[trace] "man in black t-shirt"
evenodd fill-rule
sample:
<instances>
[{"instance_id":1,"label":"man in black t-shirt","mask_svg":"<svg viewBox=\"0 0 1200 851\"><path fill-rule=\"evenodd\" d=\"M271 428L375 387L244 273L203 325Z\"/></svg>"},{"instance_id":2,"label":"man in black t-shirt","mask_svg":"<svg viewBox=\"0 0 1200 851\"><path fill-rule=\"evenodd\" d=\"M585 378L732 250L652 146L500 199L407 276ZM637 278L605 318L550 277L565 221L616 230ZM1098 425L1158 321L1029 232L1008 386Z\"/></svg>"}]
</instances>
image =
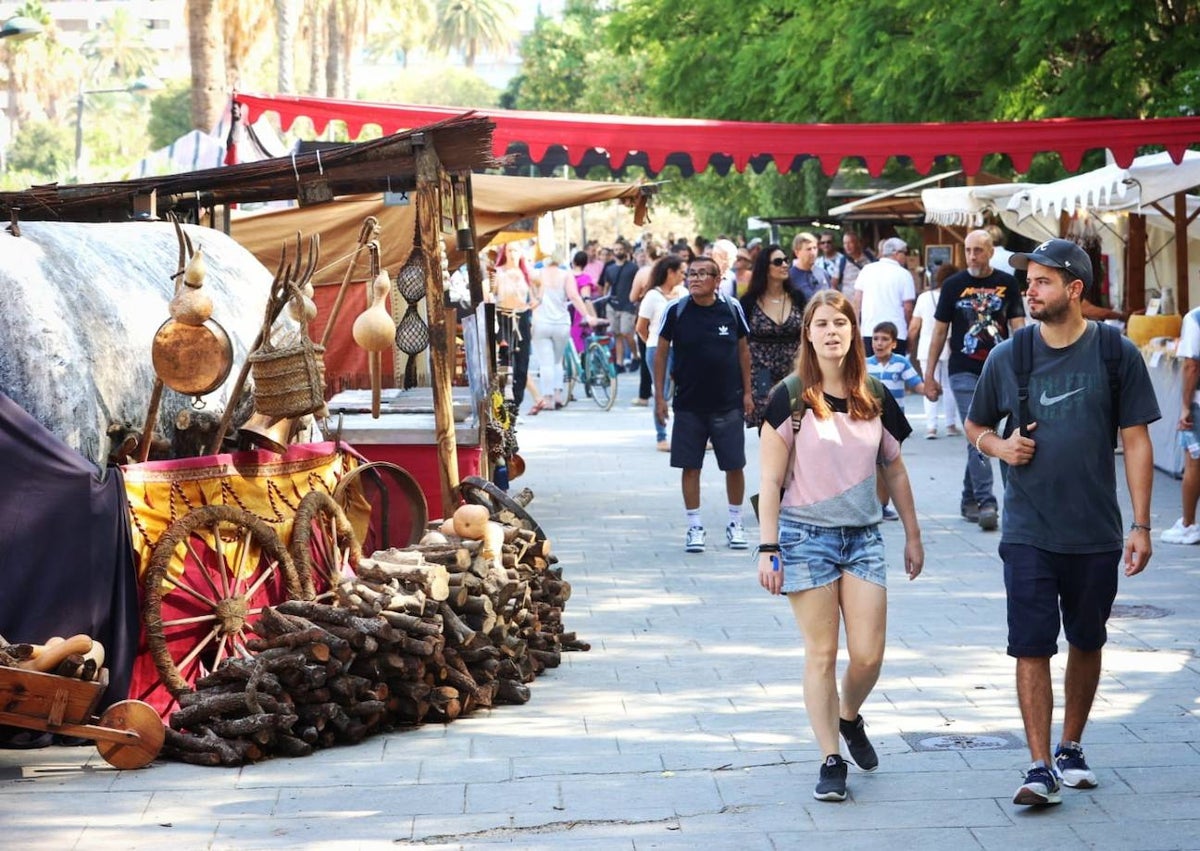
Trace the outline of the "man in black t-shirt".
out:
<instances>
[{"instance_id":1,"label":"man in black t-shirt","mask_svg":"<svg viewBox=\"0 0 1200 851\"><path fill-rule=\"evenodd\" d=\"M607 315L610 320L610 331L615 337L615 359L618 372L626 370L626 358L631 359L630 368L636 368L636 349L634 345L634 329L636 322L636 307L630 299L638 267L632 259L629 244L619 240L615 246L615 262L606 267L602 276L604 294L610 296Z\"/></svg>"},{"instance_id":2,"label":"man in black t-shirt","mask_svg":"<svg viewBox=\"0 0 1200 851\"><path fill-rule=\"evenodd\" d=\"M719 468L725 472L728 513L726 540L731 549L745 549L747 545L742 519L745 455L743 417L753 414L747 323L737 300L718 296L720 271L715 261L702 255L693 261L686 276L689 295L671 302L663 312L655 356L654 402L658 419L665 424L668 418L668 401L663 395L669 357L672 361L674 419L671 442L671 466L682 470L682 487L687 519L686 552L703 552L706 543L700 508L700 477L706 445L710 440Z\"/></svg>"},{"instance_id":3,"label":"man in black t-shirt","mask_svg":"<svg viewBox=\"0 0 1200 851\"><path fill-rule=\"evenodd\" d=\"M965 242L967 268L944 281L935 312L929 355L925 363L925 392L928 399L936 402L944 390L933 374L949 335L950 352L948 366L949 385L961 414L968 411L985 361L995 346L1024 324L1024 306L1014 276L991 269L992 241L987 231L980 229L968 233ZM998 506L994 492L991 461L969 444L960 509L965 520L978 523L985 532L998 527Z\"/></svg>"}]
</instances>

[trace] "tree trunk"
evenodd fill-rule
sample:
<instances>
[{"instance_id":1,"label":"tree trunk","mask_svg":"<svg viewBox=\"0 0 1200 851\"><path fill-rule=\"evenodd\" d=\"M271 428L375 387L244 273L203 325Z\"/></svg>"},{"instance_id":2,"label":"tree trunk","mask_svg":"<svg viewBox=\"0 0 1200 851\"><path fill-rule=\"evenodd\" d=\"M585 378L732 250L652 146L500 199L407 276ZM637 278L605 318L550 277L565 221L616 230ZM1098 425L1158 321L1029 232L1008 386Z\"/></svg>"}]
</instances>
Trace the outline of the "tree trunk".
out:
<instances>
[{"instance_id":1,"label":"tree trunk","mask_svg":"<svg viewBox=\"0 0 1200 851\"><path fill-rule=\"evenodd\" d=\"M343 70L341 66L342 51L341 46L343 35L339 18L337 0L330 0L326 13L327 35L325 71L325 86L329 97L340 97L343 90L342 82L343 78Z\"/></svg>"},{"instance_id":2,"label":"tree trunk","mask_svg":"<svg viewBox=\"0 0 1200 851\"><path fill-rule=\"evenodd\" d=\"M192 125L205 132L210 131L217 123L224 109L227 90L223 57L224 47L221 22L217 13L218 0L188 0L189 53L193 83L192 88Z\"/></svg>"},{"instance_id":3,"label":"tree trunk","mask_svg":"<svg viewBox=\"0 0 1200 851\"><path fill-rule=\"evenodd\" d=\"M276 29L278 56L277 79L277 90L281 93L291 94L295 92L294 56L297 25L297 0L274 0L276 16Z\"/></svg>"},{"instance_id":4,"label":"tree trunk","mask_svg":"<svg viewBox=\"0 0 1200 851\"><path fill-rule=\"evenodd\" d=\"M310 44L309 65L308 94L319 97L326 95L324 71L327 49L326 19L321 9L315 4L309 6L308 12Z\"/></svg>"}]
</instances>

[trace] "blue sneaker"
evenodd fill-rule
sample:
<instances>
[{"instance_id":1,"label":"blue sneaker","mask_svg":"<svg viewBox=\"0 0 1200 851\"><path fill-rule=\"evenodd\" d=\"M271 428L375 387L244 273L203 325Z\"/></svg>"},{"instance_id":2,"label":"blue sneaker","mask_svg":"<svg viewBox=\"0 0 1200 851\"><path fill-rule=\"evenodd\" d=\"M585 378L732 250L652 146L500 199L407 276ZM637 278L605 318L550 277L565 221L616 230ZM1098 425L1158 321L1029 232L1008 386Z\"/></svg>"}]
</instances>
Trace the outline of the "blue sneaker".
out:
<instances>
[{"instance_id":1,"label":"blue sneaker","mask_svg":"<svg viewBox=\"0 0 1200 851\"><path fill-rule=\"evenodd\" d=\"M846 799L847 791L846 785L848 769L846 763L840 755L830 754L820 768L819 779L813 791L814 798L822 801L841 802Z\"/></svg>"},{"instance_id":2,"label":"blue sneaker","mask_svg":"<svg viewBox=\"0 0 1200 851\"><path fill-rule=\"evenodd\" d=\"M852 722L839 718L839 730L847 745L851 757L860 770L867 772L872 772L878 767L879 761L875 750L865 732L865 722L860 713Z\"/></svg>"},{"instance_id":3,"label":"blue sneaker","mask_svg":"<svg viewBox=\"0 0 1200 851\"><path fill-rule=\"evenodd\" d=\"M1035 806L1055 805L1061 803L1061 792L1059 778L1051 769L1041 765L1033 764L1026 774L1025 781L1015 794L1013 800L1014 805Z\"/></svg>"},{"instance_id":4,"label":"blue sneaker","mask_svg":"<svg viewBox=\"0 0 1200 851\"><path fill-rule=\"evenodd\" d=\"M889 505L886 504L882 506L882 519L885 521L898 521L900 517L896 510Z\"/></svg>"},{"instance_id":5,"label":"blue sneaker","mask_svg":"<svg viewBox=\"0 0 1200 851\"><path fill-rule=\"evenodd\" d=\"M1072 788L1085 789L1095 788L1098 784L1096 776L1086 762L1081 746L1074 742L1067 742L1059 745L1056 750L1054 757L1055 765L1064 785Z\"/></svg>"}]
</instances>

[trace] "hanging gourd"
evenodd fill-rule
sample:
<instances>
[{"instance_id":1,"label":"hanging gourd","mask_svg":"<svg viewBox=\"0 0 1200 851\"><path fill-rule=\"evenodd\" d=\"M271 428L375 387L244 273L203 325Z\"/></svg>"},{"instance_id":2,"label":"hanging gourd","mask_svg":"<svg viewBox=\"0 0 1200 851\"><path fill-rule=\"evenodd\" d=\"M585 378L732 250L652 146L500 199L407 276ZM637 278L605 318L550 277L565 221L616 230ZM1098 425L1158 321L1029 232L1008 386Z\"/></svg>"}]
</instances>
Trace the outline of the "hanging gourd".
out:
<instances>
[{"instance_id":1,"label":"hanging gourd","mask_svg":"<svg viewBox=\"0 0 1200 851\"><path fill-rule=\"evenodd\" d=\"M175 321L191 326L201 326L211 317L213 310L213 300L202 290L207 270L202 248L198 248L185 267L182 285L177 287L177 292L169 304L169 313Z\"/></svg>"},{"instance_id":2,"label":"hanging gourd","mask_svg":"<svg viewBox=\"0 0 1200 851\"><path fill-rule=\"evenodd\" d=\"M382 364L381 353L394 345L396 327L385 304L392 285L386 271L379 269L379 250L377 242L370 245L372 274L371 297L368 307L356 319L352 328L352 335L356 343L367 351L372 387L372 415L374 419L380 417L380 405L382 374Z\"/></svg>"}]
</instances>

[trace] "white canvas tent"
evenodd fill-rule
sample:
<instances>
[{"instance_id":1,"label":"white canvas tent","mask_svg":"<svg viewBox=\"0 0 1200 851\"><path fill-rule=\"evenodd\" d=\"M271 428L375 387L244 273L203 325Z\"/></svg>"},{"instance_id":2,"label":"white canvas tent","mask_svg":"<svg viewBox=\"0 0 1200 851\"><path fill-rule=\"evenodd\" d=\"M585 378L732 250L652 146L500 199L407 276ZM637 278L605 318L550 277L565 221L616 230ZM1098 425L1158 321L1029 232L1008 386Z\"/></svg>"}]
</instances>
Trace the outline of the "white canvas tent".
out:
<instances>
[{"instance_id":1,"label":"white canvas tent","mask_svg":"<svg viewBox=\"0 0 1200 851\"><path fill-rule=\"evenodd\" d=\"M1129 214L1144 215L1146 226L1145 288L1150 295L1169 291L1174 295L1177 279L1174 223L1162 210L1174 214L1173 195L1200 184L1200 152L1187 151L1178 165L1165 153L1137 157L1126 169L1111 163L1099 169L1045 185L1019 183L928 189L922 192L927 222L940 225L974 227L982 225L988 213L998 218L1011 230L1038 241L1064 235L1064 216L1076 218L1076 226L1091 226L1101 238L1103 252L1109 256L1109 289L1115 303L1123 303L1126 287L1123 275L1130 227ZM1188 305L1200 304L1200 217L1200 197L1186 196Z\"/></svg>"}]
</instances>

